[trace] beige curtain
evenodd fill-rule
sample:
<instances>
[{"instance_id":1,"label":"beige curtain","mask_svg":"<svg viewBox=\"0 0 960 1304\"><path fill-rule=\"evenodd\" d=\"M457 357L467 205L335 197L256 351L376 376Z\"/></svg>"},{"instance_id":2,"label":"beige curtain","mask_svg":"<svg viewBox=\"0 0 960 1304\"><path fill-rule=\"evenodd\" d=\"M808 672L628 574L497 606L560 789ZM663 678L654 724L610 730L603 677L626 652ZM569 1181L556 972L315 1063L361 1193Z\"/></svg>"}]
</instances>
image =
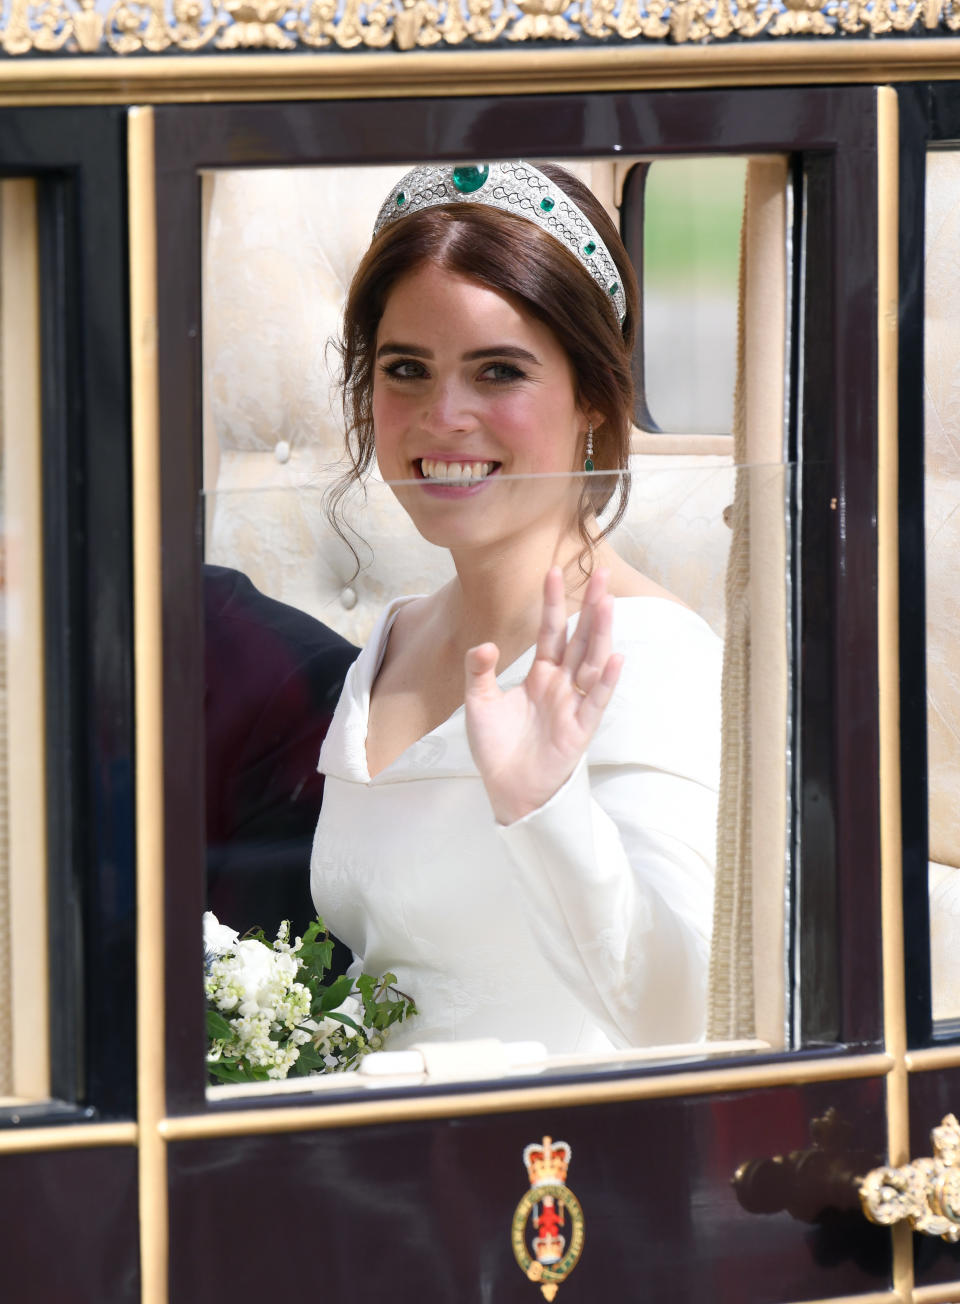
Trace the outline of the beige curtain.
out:
<instances>
[{"instance_id":1,"label":"beige curtain","mask_svg":"<svg viewBox=\"0 0 960 1304\"><path fill-rule=\"evenodd\" d=\"M785 907L788 667L786 613L786 477L782 466L786 311L786 159L752 158L748 164L741 248L737 378L734 407L734 446L738 468L730 521L732 537L726 580L726 627L723 682L723 741L713 942L711 955L708 1038L718 1040L755 1037L781 1047L785 1039Z\"/></svg>"}]
</instances>

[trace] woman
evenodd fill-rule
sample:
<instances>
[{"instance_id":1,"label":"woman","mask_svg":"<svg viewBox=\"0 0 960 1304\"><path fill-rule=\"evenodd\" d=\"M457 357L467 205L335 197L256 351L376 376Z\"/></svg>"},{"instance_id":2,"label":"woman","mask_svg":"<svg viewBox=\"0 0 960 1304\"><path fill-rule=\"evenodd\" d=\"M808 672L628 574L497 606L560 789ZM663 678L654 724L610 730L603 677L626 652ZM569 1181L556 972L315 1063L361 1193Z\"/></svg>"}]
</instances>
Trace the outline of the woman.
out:
<instances>
[{"instance_id":1,"label":"woman","mask_svg":"<svg viewBox=\"0 0 960 1304\"><path fill-rule=\"evenodd\" d=\"M414 168L387 198L346 302L343 347L345 408L354 481L376 460L421 534L452 552L457 577L435 594L391 603L351 671L319 760L327 786L312 857L312 890L319 913L356 954L355 971L393 971L421 1012L390 1044L453 1038L537 1039L556 1054L690 1040L703 1034L710 921L719 727L720 643L698 616L619 558L604 536L625 507L626 477L588 473L626 468L632 408L631 352L637 321L637 292L628 259L613 225L589 191L559 167L503 164Z\"/></svg>"}]
</instances>

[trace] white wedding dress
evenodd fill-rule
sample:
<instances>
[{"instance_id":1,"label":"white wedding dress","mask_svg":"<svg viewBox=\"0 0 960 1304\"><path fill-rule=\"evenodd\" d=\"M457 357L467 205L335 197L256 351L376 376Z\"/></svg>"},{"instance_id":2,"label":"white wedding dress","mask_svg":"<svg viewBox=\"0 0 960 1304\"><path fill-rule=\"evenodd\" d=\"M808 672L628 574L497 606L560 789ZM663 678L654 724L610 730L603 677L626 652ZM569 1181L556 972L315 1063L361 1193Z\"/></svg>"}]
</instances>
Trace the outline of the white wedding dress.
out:
<instances>
[{"instance_id":1,"label":"white wedding dress","mask_svg":"<svg viewBox=\"0 0 960 1304\"><path fill-rule=\"evenodd\" d=\"M390 1050L423 1041L493 1037L542 1041L552 1054L682 1042L703 1036L713 890L720 741L721 642L700 617L667 598L635 597L615 600L613 642L625 659L621 679L584 762L545 806L509 827L496 824L470 752L462 707L370 780L365 748L370 695L395 614L409 597L389 605L348 676L317 765L327 778L312 855L311 884L316 910L356 955L350 973L394 971L400 988L417 1002L419 1016L391 1031ZM533 659L532 647L497 677L504 689L522 681Z\"/></svg>"}]
</instances>

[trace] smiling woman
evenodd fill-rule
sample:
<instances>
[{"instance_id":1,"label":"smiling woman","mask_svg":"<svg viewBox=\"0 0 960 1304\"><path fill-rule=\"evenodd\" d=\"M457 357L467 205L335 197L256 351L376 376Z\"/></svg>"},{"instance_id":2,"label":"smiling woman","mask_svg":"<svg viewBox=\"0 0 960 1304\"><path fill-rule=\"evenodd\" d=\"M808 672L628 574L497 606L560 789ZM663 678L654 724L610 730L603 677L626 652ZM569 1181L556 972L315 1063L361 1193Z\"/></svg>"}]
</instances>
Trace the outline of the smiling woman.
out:
<instances>
[{"instance_id":1,"label":"smiling woman","mask_svg":"<svg viewBox=\"0 0 960 1304\"><path fill-rule=\"evenodd\" d=\"M493 182L507 166L493 164L466 194L456 184L462 169L418 168L404 178L350 289L344 323L345 406L355 479L375 459L421 535L450 550L456 576L435 594L391 602L349 675L319 760L327 785L313 853L312 884L316 906L355 954L354 971L392 971L417 1002L420 1018L392 1042L489 1037L539 1041L555 1054L696 1039L704 1033L719 751L720 642L699 616L616 554L604 537L625 504L636 286L618 235L596 199L563 170L510 164L510 188ZM530 211L574 217L554 233ZM617 270L597 281L592 259ZM518 1001L519 989L545 998Z\"/></svg>"},{"instance_id":2,"label":"smiling woman","mask_svg":"<svg viewBox=\"0 0 960 1304\"><path fill-rule=\"evenodd\" d=\"M434 322L433 339L414 340L396 331L428 295L444 321L467 329L461 342L460 364L478 363L472 374L475 397L485 392L493 425L523 436L507 466L515 473L571 471L586 465L616 472L627 468L633 403L632 354L639 316L636 278L616 228L594 195L571 174L551 164L494 163L472 168L416 168L391 189L379 212L374 240L352 282L347 301L343 342L343 375L348 444L354 471L342 481L343 490L373 462L375 430L373 404L393 391L375 381L394 375L399 383L415 379L425 350L442 349L450 363L449 333L437 329L430 312L421 312L418 323ZM626 500L626 483L609 476L604 484L585 482L579 512L579 533L584 546L608 533L620 520ZM430 401L441 405L419 437L430 436L432 419L439 421L441 437L449 424L443 404L463 402L462 392L445 381L431 390ZM435 452L426 446L408 451L408 465L394 479L416 474L414 459ZM599 529L595 523L613 491L616 501ZM414 275L425 278L412 289L399 284ZM383 371L384 350L399 348L391 355ZM423 387L411 399L423 407ZM455 461L448 449L437 461ZM494 408L490 390L501 395Z\"/></svg>"},{"instance_id":3,"label":"smiling woman","mask_svg":"<svg viewBox=\"0 0 960 1304\"><path fill-rule=\"evenodd\" d=\"M587 431L593 420L577 401L573 372L567 355L549 326L533 317L518 301L428 262L407 274L393 287L380 323L372 407L378 468L385 480L424 480L419 492L404 494L402 501L423 536L450 549L475 548L485 540L498 545L507 529L524 536L524 553L536 548L529 508L542 506L542 494L523 496L522 485L496 495L495 509L510 513L510 521L443 510L450 498L482 495L485 485L497 477L572 472L583 462ZM565 528L576 515L576 497L572 507L556 504L567 519L544 522L549 560L558 528ZM579 486L568 483L560 491L561 501Z\"/></svg>"}]
</instances>

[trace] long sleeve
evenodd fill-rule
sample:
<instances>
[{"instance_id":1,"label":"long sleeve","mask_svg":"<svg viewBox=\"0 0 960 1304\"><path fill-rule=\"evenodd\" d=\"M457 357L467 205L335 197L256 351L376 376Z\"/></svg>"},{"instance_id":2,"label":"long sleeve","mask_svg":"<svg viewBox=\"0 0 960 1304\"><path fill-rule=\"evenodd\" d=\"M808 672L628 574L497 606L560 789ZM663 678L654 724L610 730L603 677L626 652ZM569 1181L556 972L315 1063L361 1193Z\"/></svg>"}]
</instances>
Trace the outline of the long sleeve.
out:
<instances>
[{"instance_id":1,"label":"long sleeve","mask_svg":"<svg viewBox=\"0 0 960 1304\"><path fill-rule=\"evenodd\" d=\"M625 656L620 682L587 754L564 786L540 809L498 832L510 856L517 891L541 954L556 976L617 1046L639 1046L693 1041L703 1035L706 1018L706 989L713 907L720 744L720 678L723 645L701 619L676 603L643 600L617 604L613 644Z\"/></svg>"},{"instance_id":2,"label":"long sleeve","mask_svg":"<svg viewBox=\"0 0 960 1304\"><path fill-rule=\"evenodd\" d=\"M601 766L589 771L583 760L569 781L543 808L499 831L515 865L517 889L542 953L568 990L575 995L615 1044L636 1046L692 1041L703 1035L712 904L716 793L699 782L639 766Z\"/></svg>"}]
</instances>

